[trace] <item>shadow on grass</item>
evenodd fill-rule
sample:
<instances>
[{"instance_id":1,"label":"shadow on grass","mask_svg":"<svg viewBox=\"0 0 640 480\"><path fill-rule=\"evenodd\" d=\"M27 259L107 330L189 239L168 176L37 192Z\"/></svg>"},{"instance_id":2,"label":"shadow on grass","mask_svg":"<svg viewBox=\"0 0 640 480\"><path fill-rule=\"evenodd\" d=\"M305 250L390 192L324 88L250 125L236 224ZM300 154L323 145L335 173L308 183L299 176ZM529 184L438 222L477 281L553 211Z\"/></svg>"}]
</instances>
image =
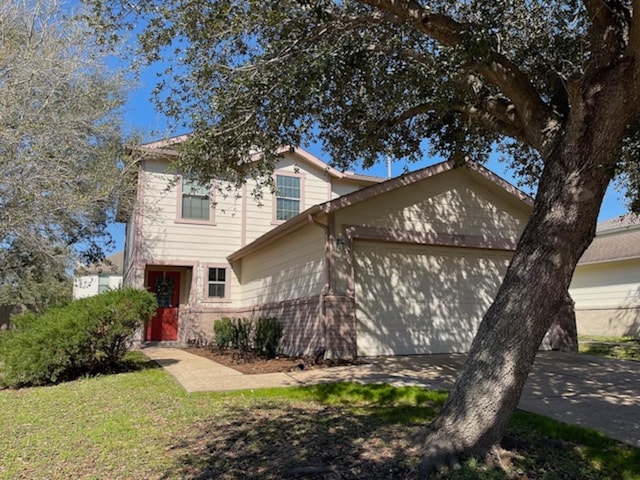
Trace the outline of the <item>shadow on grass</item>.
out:
<instances>
[{"instance_id":1,"label":"shadow on grass","mask_svg":"<svg viewBox=\"0 0 640 480\"><path fill-rule=\"evenodd\" d=\"M174 447L187 450L179 459L174 471L167 472L164 479L189 478L196 480L214 479L278 479L283 478L346 479L410 478L419 457L416 449L410 444L409 436L419 430L422 425L402 426L387 421L384 417L362 412L346 411L343 407L325 406L311 401L307 405L267 402L250 409L229 408L229 419L223 421L213 420L197 426L197 430ZM301 475L304 469L314 474ZM430 418L425 412L423 418Z\"/></svg>"},{"instance_id":2,"label":"shadow on grass","mask_svg":"<svg viewBox=\"0 0 640 480\"><path fill-rule=\"evenodd\" d=\"M110 373L122 373L163 368L158 363L150 359L140 352L136 351L130 351L123 357L122 361L115 365L115 371Z\"/></svg>"},{"instance_id":3,"label":"shadow on grass","mask_svg":"<svg viewBox=\"0 0 640 480\"><path fill-rule=\"evenodd\" d=\"M173 468L165 474L164 479L190 478L195 480L214 479L283 479L287 478L334 479L377 479L416 478L414 469L420 460L420 450L412 440L439 411L447 393L422 390L416 387L394 388L387 385L365 385L343 383L321 385L268 393L256 392L255 396L241 404L235 396L226 397L224 414L189 427L171 449L178 454ZM437 479L571 479L640 478L640 451L617 443L597 433L559 423L541 416L518 412L505 439L500 460L489 464L471 460L458 471L443 472Z\"/></svg>"}]
</instances>

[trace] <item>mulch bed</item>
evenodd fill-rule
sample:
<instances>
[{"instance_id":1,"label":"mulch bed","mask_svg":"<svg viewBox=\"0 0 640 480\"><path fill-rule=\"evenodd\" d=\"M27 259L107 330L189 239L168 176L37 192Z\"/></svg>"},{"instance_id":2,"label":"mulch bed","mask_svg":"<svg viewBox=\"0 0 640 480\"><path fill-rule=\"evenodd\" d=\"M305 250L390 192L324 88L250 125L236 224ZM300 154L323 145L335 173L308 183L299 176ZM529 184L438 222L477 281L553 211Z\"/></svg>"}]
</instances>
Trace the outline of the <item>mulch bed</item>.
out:
<instances>
[{"instance_id":1,"label":"mulch bed","mask_svg":"<svg viewBox=\"0 0 640 480\"><path fill-rule=\"evenodd\" d=\"M230 350L222 350L203 347L192 347L184 349L186 352L206 358L238 371L244 374L261 374L296 371L314 369L366 364L366 362L359 360L329 359L317 359L310 356L304 356L292 357L281 355L273 359L266 359L253 352L242 352Z\"/></svg>"}]
</instances>

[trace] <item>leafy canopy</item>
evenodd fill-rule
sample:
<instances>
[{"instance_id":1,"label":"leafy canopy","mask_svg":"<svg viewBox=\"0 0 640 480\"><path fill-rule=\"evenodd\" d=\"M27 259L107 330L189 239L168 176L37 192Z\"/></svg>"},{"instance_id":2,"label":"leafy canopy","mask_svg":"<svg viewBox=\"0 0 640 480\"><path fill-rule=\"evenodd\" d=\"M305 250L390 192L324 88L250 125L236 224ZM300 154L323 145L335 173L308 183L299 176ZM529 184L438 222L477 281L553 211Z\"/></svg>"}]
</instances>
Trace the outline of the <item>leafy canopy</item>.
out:
<instances>
[{"instance_id":1,"label":"leafy canopy","mask_svg":"<svg viewBox=\"0 0 640 480\"><path fill-rule=\"evenodd\" d=\"M138 58L150 63L165 60L169 65L156 90L158 107L195 132L181 161L182 168L206 178L227 176L239 180L257 168L263 174L273 166L274 153L279 146L321 142L337 166L346 167L355 162L367 167L387 155L416 160L424 154L424 140L428 140L429 153L460 160L467 156L482 161L497 146L524 180L535 183L543 159L549 155L565 128L569 109L568 85L592 69L606 67L607 53L624 43L632 2L514 0L509 2L436 0L427 2L388 0L348 1L312 0L211 1L187 0L183 2L141 1L134 6L118 0L86 0L93 8L93 21L111 35L123 23L137 29L139 42ZM616 167L634 199L638 185L636 148L616 152L620 160ZM629 129L625 146L635 146L639 137L637 126ZM257 150L265 153L265 162L248 164L247 157ZM607 35L599 27L608 22L617 26Z\"/></svg>"}]
</instances>

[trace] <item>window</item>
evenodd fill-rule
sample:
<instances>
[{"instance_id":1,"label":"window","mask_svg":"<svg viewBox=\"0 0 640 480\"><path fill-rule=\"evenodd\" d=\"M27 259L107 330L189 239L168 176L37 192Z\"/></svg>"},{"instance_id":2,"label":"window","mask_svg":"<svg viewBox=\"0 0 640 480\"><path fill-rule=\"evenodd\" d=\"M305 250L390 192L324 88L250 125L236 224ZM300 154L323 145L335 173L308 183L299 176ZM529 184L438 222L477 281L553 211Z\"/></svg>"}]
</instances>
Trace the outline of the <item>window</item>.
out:
<instances>
[{"instance_id":1,"label":"window","mask_svg":"<svg viewBox=\"0 0 640 480\"><path fill-rule=\"evenodd\" d=\"M110 290L109 281L109 276L107 275L99 275L98 280L98 292L99 294L107 291Z\"/></svg>"},{"instance_id":2,"label":"window","mask_svg":"<svg viewBox=\"0 0 640 480\"><path fill-rule=\"evenodd\" d=\"M226 294L226 268L219 268L208 268L208 298L225 298Z\"/></svg>"},{"instance_id":3,"label":"window","mask_svg":"<svg viewBox=\"0 0 640 480\"><path fill-rule=\"evenodd\" d=\"M210 192L208 187L199 185L192 181L183 177L182 181L181 218L194 220L209 221L211 206L209 196Z\"/></svg>"},{"instance_id":4,"label":"window","mask_svg":"<svg viewBox=\"0 0 640 480\"><path fill-rule=\"evenodd\" d=\"M276 220L287 220L300 213L301 194L300 177L287 176L281 175L276 175L276 187L277 191L276 196Z\"/></svg>"}]
</instances>

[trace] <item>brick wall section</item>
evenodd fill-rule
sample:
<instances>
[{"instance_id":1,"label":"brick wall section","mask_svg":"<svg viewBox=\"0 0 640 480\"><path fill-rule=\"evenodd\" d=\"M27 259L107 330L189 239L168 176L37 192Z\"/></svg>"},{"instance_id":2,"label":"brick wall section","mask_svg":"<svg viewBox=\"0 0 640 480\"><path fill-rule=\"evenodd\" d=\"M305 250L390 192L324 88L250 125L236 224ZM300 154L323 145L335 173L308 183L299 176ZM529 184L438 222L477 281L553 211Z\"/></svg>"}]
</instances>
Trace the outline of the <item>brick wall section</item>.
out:
<instances>
[{"instance_id":1,"label":"brick wall section","mask_svg":"<svg viewBox=\"0 0 640 480\"><path fill-rule=\"evenodd\" d=\"M640 337L640 307L633 308L605 309L576 309L576 319L578 334L588 335L609 336L625 336Z\"/></svg>"},{"instance_id":2,"label":"brick wall section","mask_svg":"<svg viewBox=\"0 0 640 480\"><path fill-rule=\"evenodd\" d=\"M325 319L327 327L326 337L328 346L327 358L355 358L357 354L356 335L355 303L353 297L329 295L324 298Z\"/></svg>"},{"instance_id":3,"label":"brick wall section","mask_svg":"<svg viewBox=\"0 0 640 480\"><path fill-rule=\"evenodd\" d=\"M356 353L354 303L352 298L336 296L325 296L323 306L320 295L306 298L261 305L240 309L206 308L180 310L179 327L179 339L182 344L196 344L203 345L209 343L213 337L213 323L223 317L243 317L256 318L261 316L278 318L284 328L284 353L291 355L312 354L317 348L326 348L328 358L352 358ZM326 321L322 321L324 308Z\"/></svg>"}]
</instances>

